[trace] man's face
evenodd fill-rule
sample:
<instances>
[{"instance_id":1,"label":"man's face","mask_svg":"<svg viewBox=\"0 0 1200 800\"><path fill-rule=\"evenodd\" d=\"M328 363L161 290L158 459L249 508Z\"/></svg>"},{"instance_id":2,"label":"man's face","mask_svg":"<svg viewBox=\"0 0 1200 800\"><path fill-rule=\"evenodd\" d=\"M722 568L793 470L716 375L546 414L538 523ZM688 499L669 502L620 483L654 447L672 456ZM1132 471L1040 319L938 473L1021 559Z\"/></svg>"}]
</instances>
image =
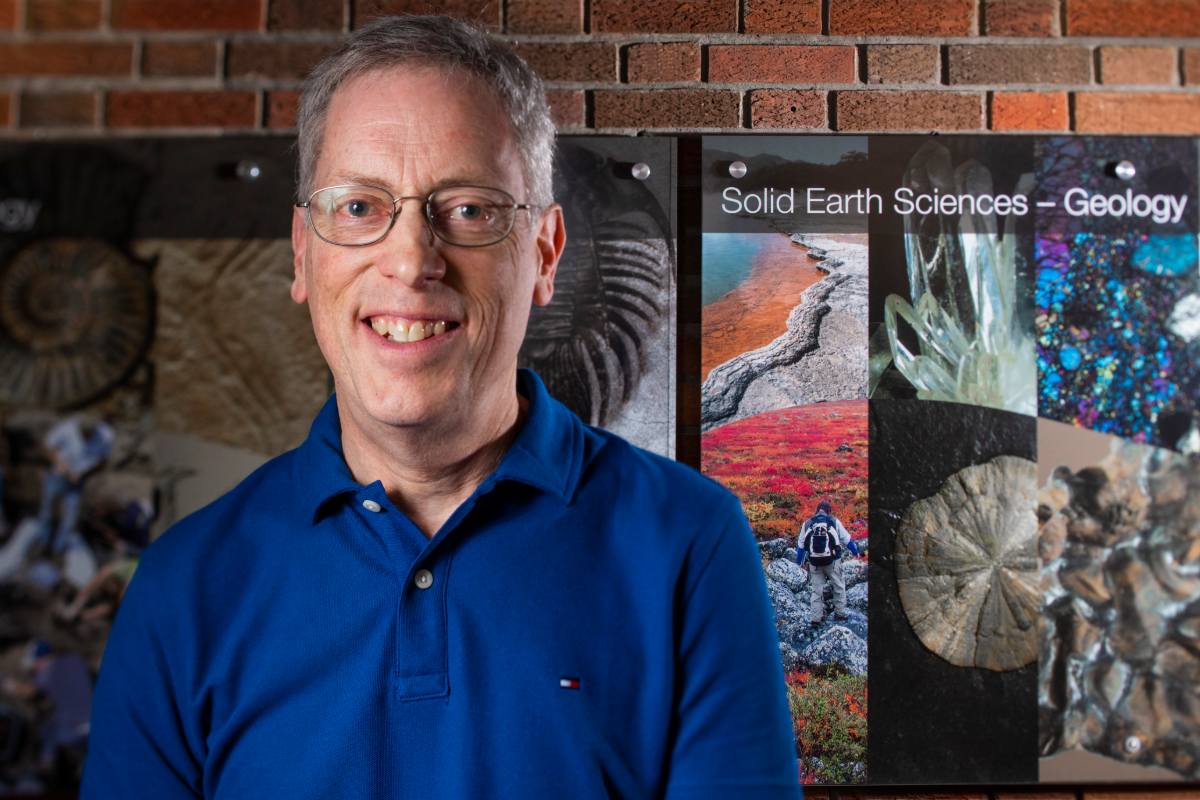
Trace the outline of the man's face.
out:
<instances>
[{"instance_id":1,"label":"man's face","mask_svg":"<svg viewBox=\"0 0 1200 800\"><path fill-rule=\"evenodd\" d=\"M363 247L341 247L322 241L306 223L304 209L295 209L292 233L295 273L291 297L308 303L317 341L333 373L343 423L367 432L376 423L397 426L420 426L454 435L492 414L511 410L515 401L514 370L532 303L543 305L551 299L555 269L563 242L561 209L518 210L512 234L494 245L477 248L454 247L432 236L424 216L423 200L432 190L457 184L501 188L521 203L528 199L517 150L501 106L475 78L434 69L401 67L365 73L340 87L333 96L324 127L324 138L314 172L314 189L351 183L386 188L394 197L419 196L422 200L405 200L390 232L382 241ZM433 334L419 341L393 341L397 324L411 331L414 322Z\"/></svg>"}]
</instances>

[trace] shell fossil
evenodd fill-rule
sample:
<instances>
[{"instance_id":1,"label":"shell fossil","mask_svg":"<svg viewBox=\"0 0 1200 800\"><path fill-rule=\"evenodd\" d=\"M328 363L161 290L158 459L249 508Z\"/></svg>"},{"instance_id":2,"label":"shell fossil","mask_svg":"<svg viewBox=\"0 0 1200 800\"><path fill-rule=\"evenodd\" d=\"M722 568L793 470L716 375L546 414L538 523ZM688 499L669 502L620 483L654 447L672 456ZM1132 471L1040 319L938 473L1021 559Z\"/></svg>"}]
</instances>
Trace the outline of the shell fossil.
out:
<instances>
[{"instance_id":1,"label":"shell fossil","mask_svg":"<svg viewBox=\"0 0 1200 800\"><path fill-rule=\"evenodd\" d=\"M897 531L895 566L902 607L917 636L927 648L956 666L984 668L1002 672L1030 664L1037 657L1039 605L1035 463L1015 456L999 456L986 463L967 467L951 475L934 495L915 501L907 510Z\"/></svg>"}]
</instances>

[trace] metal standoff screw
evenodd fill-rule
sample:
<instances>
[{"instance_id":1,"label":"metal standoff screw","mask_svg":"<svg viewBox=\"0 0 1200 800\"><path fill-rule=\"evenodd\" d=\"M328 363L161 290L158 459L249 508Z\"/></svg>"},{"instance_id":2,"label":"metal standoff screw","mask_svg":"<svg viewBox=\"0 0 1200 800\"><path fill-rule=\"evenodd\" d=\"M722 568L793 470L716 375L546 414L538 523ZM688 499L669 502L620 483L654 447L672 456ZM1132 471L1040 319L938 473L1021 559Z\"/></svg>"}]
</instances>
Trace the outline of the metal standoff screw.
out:
<instances>
[{"instance_id":1,"label":"metal standoff screw","mask_svg":"<svg viewBox=\"0 0 1200 800\"><path fill-rule=\"evenodd\" d=\"M235 172L239 179L250 182L258 179L262 174L262 167L256 162L248 160L242 160L237 163Z\"/></svg>"},{"instance_id":2,"label":"metal standoff screw","mask_svg":"<svg viewBox=\"0 0 1200 800\"><path fill-rule=\"evenodd\" d=\"M1137 171L1135 166L1131 161L1123 160L1117 163L1114 167L1114 175L1119 179L1126 181L1132 180L1136 175Z\"/></svg>"},{"instance_id":3,"label":"metal standoff screw","mask_svg":"<svg viewBox=\"0 0 1200 800\"><path fill-rule=\"evenodd\" d=\"M638 180L643 181L649 178L651 174L651 169L649 165L643 162L639 162L634 164L631 170L632 177Z\"/></svg>"},{"instance_id":4,"label":"metal standoff screw","mask_svg":"<svg viewBox=\"0 0 1200 800\"><path fill-rule=\"evenodd\" d=\"M1124 746L1126 751L1130 754L1136 754L1141 750L1142 746L1141 738L1137 736L1130 736L1125 739Z\"/></svg>"},{"instance_id":5,"label":"metal standoff screw","mask_svg":"<svg viewBox=\"0 0 1200 800\"><path fill-rule=\"evenodd\" d=\"M728 169L730 176L736 179L739 179L745 176L747 172L747 165L741 161L735 161L730 164Z\"/></svg>"}]
</instances>

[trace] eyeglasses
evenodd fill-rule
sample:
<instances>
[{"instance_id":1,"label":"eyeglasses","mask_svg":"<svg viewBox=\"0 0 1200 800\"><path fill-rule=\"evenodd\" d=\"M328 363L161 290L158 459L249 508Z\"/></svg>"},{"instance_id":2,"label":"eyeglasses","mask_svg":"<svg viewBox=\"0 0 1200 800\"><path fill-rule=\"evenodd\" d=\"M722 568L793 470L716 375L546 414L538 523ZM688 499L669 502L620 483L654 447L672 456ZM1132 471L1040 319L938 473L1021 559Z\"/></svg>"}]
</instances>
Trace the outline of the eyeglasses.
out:
<instances>
[{"instance_id":1,"label":"eyeglasses","mask_svg":"<svg viewBox=\"0 0 1200 800\"><path fill-rule=\"evenodd\" d=\"M437 189L426 197L416 196L395 197L384 188L362 185L339 185L320 189L312 193L307 201L295 206L307 209L308 219L320 239L335 245L354 247L372 245L387 236L405 200L424 200L425 219L432 233L447 244L463 247L482 247L497 243L507 237L513 229L517 211L535 209L533 205L516 203L512 196L499 189L473 186L454 186Z\"/></svg>"}]
</instances>

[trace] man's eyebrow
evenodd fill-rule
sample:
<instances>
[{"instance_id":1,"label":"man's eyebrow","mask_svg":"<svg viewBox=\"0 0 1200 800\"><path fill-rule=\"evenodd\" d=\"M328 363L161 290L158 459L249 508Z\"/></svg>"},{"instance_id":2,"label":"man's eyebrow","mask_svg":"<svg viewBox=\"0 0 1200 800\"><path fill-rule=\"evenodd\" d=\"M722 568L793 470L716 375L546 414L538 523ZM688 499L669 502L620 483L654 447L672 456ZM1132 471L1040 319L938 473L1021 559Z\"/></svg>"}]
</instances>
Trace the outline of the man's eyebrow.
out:
<instances>
[{"instance_id":1,"label":"man's eyebrow","mask_svg":"<svg viewBox=\"0 0 1200 800\"><path fill-rule=\"evenodd\" d=\"M437 181L429 187L428 192L436 191L447 187L460 186L471 186L490 187L507 190L495 176L489 177L471 173L463 175L456 175L441 179ZM385 180L378 176L363 173L342 171L332 174L329 185L359 185L372 186L386 189L393 194L397 194L390 181Z\"/></svg>"}]
</instances>

